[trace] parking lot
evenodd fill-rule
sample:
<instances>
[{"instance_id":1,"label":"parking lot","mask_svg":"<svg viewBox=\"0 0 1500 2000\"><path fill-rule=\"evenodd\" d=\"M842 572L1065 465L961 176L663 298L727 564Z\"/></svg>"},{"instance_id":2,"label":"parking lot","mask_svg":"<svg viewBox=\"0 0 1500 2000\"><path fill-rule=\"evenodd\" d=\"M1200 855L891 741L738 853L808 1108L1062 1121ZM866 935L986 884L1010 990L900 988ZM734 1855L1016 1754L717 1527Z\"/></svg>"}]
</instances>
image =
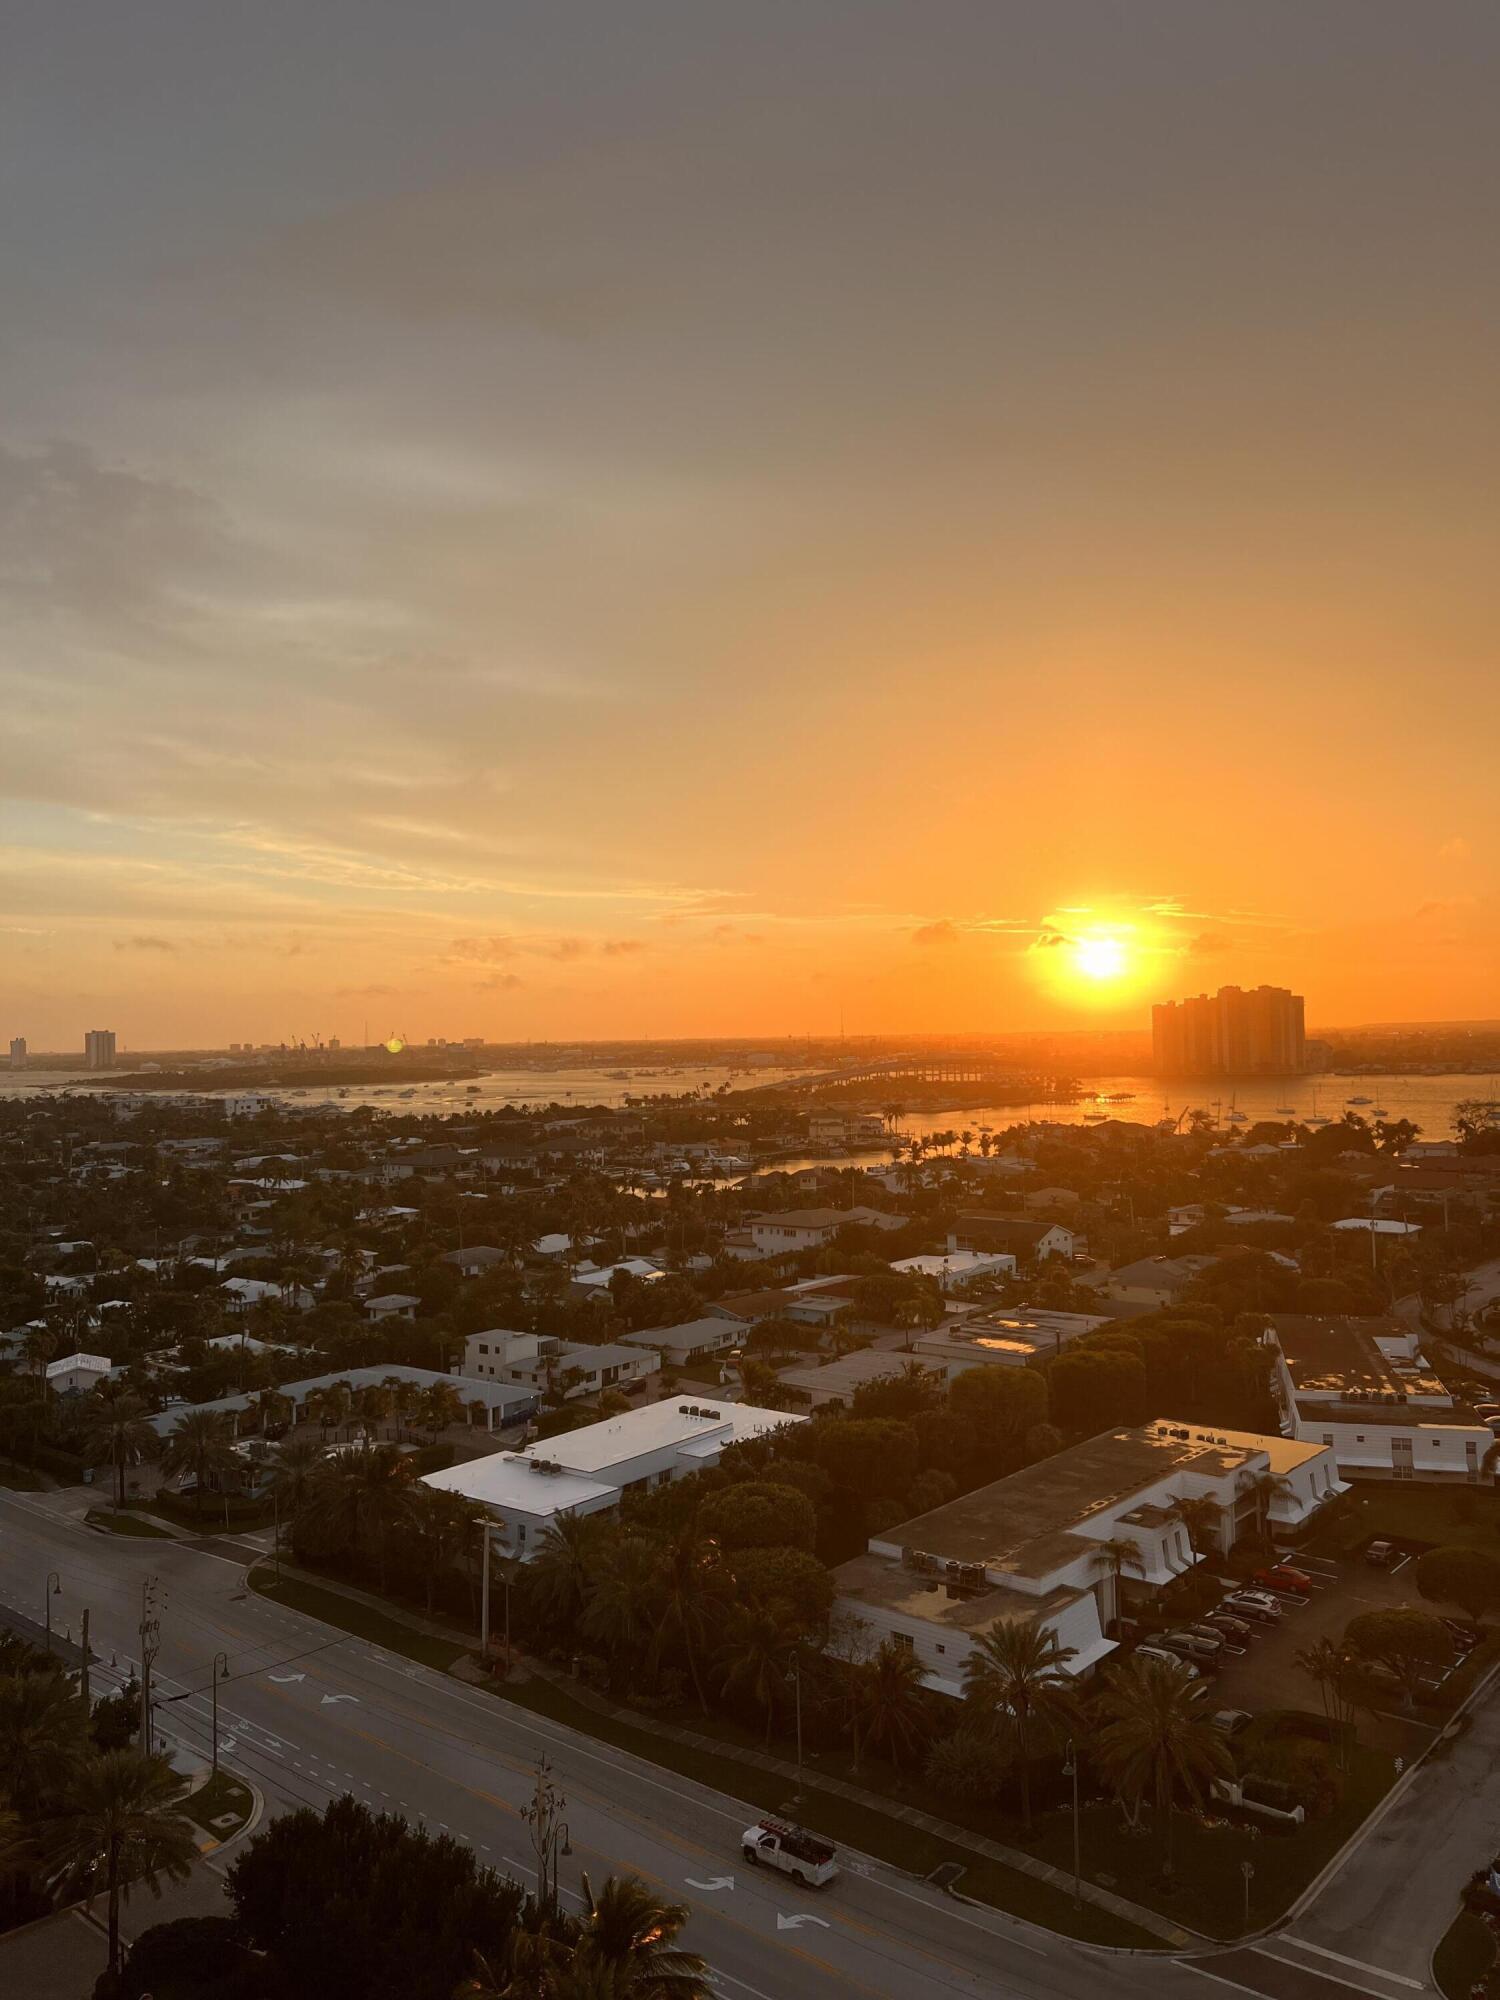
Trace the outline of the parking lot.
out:
<instances>
[{"instance_id":1,"label":"parking lot","mask_svg":"<svg viewBox=\"0 0 1500 2000\"><path fill-rule=\"evenodd\" d=\"M1388 1571L1359 1560L1293 1555L1286 1559L1310 1578L1313 1590L1306 1596L1277 1595L1284 1614L1275 1625L1257 1625L1244 1652L1227 1657L1212 1689L1216 1706L1258 1713L1271 1709L1296 1708L1322 1712L1322 1696L1316 1684L1295 1663L1295 1656L1324 1638L1339 1642L1349 1621L1363 1612L1407 1607L1431 1612L1443 1608L1428 1604L1416 1591L1411 1574L1411 1556L1402 1554ZM1421 1710L1403 1714L1399 1695L1393 1694L1370 1715L1360 1717L1360 1733L1367 1740L1387 1745L1394 1755L1408 1754L1433 1735L1436 1723Z\"/></svg>"}]
</instances>

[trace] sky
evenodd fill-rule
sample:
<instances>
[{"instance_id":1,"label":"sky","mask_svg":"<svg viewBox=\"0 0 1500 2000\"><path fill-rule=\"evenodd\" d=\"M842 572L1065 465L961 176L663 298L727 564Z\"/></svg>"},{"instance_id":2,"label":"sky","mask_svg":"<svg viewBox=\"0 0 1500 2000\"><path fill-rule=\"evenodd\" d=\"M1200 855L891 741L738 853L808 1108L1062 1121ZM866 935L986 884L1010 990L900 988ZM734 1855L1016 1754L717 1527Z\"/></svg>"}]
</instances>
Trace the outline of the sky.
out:
<instances>
[{"instance_id":1,"label":"sky","mask_svg":"<svg viewBox=\"0 0 1500 2000\"><path fill-rule=\"evenodd\" d=\"M1313 1023L1500 1015L1500 563L1498 14L1491 2L1032 0L710 0L86 4L11 0L0 93L0 1034L59 1049L106 1025L134 1048L391 1033L497 1038L951 1032L1145 1023L1150 999L1265 979L1304 991Z\"/></svg>"}]
</instances>

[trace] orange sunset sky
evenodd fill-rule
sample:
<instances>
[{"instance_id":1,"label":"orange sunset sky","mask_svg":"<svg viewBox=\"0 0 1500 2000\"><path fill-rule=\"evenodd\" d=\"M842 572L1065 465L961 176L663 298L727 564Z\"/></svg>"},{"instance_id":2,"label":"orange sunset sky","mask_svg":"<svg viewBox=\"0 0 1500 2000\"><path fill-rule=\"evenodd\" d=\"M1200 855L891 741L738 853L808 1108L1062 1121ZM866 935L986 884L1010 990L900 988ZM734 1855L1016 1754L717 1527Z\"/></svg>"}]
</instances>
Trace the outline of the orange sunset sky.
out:
<instances>
[{"instance_id":1,"label":"orange sunset sky","mask_svg":"<svg viewBox=\"0 0 1500 2000\"><path fill-rule=\"evenodd\" d=\"M1496 171L1500 13L1469 4L914 4L289 6L66 9L20 0L0 77L0 221L7 247L0 448L0 1033L59 1048L106 1024L135 1047L387 1032L517 1037L935 1031L1146 1023L1150 998L1267 979L1306 992L1311 1023L1500 1015Z\"/></svg>"}]
</instances>

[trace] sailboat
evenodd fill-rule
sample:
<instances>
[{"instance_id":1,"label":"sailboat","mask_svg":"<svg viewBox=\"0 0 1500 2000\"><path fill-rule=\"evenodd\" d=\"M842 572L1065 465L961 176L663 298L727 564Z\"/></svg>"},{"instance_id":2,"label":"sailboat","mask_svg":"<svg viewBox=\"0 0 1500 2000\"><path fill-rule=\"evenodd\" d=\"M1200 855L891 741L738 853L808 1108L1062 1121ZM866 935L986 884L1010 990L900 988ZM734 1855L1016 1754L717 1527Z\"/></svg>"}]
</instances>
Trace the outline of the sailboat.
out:
<instances>
[{"instance_id":1,"label":"sailboat","mask_svg":"<svg viewBox=\"0 0 1500 2000\"><path fill-rule=\"evenodd\" d=\"M1226 1123L1238 1125L1249 1122L1246 1114L1237 1109L1237 1091L1232 1093L1230 1109L1226 1115Z\"/></svg>"},{"instance_id":2,"label":"sailboat","mask_svg":"<svg viewBox=\"0 0 1500 2000\"><path fill-rule=\"evenodd\" d=\"M1328 1117L1318 1113L1318 1085L1313 1085L1313 1112L1304 1122L1309 1127L1321 1127L1326 1126L1332 1122Z\"/></svg>"}]
</instances>

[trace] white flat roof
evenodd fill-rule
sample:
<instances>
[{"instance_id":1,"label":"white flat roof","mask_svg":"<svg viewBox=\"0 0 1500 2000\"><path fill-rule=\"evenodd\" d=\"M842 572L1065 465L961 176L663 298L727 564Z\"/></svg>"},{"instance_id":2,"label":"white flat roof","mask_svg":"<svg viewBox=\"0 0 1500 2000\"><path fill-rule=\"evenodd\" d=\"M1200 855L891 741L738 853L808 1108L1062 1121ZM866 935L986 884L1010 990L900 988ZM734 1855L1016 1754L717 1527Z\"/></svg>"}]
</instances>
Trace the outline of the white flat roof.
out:
<instances>
[{"instance_id":1,"label":"white flat roof","mask_svg":"<svg viewBox=\"0 0 1500 2000\"><path fill-rule=\"evenodd\" d=\"M439 1490L458 1493L481 1504L506 1510L544 1516L566 1511L595 1500L612 1500L618 1489L573 1472L547 1473L535 1469L535 1462L522 1454L498 1453L425 1475L421 1483Z\"/></svg>"},{"instance_id":2,"label":"white flat roof","mask_svg":"<svg viewBox=\"0 0 1500 2000\"><path fill-rule=\"evenodd\" d=\"M576 1472L604 1474L612 1466L673 1445L688 1448L707 1443L716 1448L766 1434L788 1424L806 1421L802 1416L707 1397L697 1398L679 1396L547 1439L532 1449L536 1456L550 1458ZM689 1455L707 1455L694 1448Z\"/></svg>"}]
</instances>

